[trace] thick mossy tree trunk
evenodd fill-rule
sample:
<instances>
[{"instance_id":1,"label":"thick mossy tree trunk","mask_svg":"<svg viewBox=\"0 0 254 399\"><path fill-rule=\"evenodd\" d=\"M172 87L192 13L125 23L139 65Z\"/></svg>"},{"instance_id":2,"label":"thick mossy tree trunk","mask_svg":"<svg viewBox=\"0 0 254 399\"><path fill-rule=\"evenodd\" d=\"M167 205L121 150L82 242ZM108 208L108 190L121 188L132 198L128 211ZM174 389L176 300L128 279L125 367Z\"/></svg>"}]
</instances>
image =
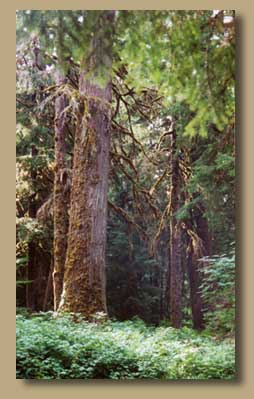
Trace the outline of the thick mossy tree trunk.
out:
<instances>
[{"instance_id":1,"label":"thick mossy tree trunk","mask_svg":"<svg viewBox=\"0 0 254 399\"><path fill-rule=\"evenodd\" d=\"M59 305L63 287L64 270L66 257L67 245L68 223L68 210L69 196L66 187L67 179L66 160L65 162L66 150L65 134L66 129L65 122L65 115L64 110L66 106L66 102L65 95L63 94L56 98L55 105L55 168L54 191L54 262L53 281L54 303L54 310L57 311ZM59 85L63 83L63 79L59 73L57 77L57 84Z\"/></svg>"},{"instance_id":2,"label":"thick mossy tree trunk","mask_svg":"<svg viewBox=\"0 0 254 399\"><path fill-rule=\"evenodd\" d=\"M181 185L180 176L179 161L177 152L176 133L173 129L171 136L171 154L170 158L171 176L171 208L170 231L170 247L169 254L170 252L169 271L169 281L170 319L173 327L180 328L182 324L182 305L183 283L182 253L182 245L183 245L181 224L177 219L176 215L181 206L181 195L180 191Z\"/></svg>"},{"instance_id":3,"label":"thick mossy tree trunk","mask_svg":"<svg viewBox=\"0 0 254 399\"><path fill-rule=\"evenodd\" d=\"M80 80L80 97L83 102L77 126L75 137L73 171L71 195L69 229L63 291L60 304L59 311L77 312L88 318L97 312L107 312L105 286L105 257L106 235L107 203L111 120L111 52L112 43L111 39L114 11L103 11L101 15L91 45L90 52L85 61Z\"/></svg>"}]
</instances>

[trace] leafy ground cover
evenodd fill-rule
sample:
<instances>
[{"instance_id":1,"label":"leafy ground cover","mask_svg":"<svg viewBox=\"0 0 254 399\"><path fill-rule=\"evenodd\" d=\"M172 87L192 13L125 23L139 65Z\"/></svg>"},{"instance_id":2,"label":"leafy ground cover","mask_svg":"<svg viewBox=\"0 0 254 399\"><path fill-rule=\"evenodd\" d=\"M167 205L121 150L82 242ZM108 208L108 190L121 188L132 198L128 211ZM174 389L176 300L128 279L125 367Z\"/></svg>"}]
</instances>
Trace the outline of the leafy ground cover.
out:
<instances>
[{"instance_id":1,"label":"leafy ground cover","mask_svg":"<svg viewBox=\"0 0 254 399\"><path fill-rule=\"evenodd\" d=\"M85 321L74 322L70 316L54 318L52 312L33 315L17 314L17 379L24 379L163 379L183 379L206 380L214 379L231 380L235 378L235 349L234 342L231 338L221 339L215 338L206 332L198 333L189 328L176 329L165 325L157 327L145 325L142 320L123 321L106 321L102 323L89 323Z\"/></svg>"}]
</instances>

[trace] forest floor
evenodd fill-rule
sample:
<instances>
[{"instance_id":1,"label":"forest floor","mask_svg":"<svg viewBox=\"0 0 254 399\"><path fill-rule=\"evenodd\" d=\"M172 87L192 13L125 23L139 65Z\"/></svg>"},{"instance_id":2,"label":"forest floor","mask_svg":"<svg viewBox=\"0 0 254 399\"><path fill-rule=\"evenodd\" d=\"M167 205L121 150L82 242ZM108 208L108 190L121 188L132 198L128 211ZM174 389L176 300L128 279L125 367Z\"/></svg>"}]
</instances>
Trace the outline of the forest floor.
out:
<instances>
[{"instance_id":1,"label":"forest floor","mask_svg":"<svg viewBox=\"0 0 254 399\"><path fill-rule=\"evenodd\" d=\"M80 321L74 323L70 316L54 318L52 312L33 314L17 314L17 379L152 379L173 380L180 379L209 380L213 379L230 380L235 379L235 346L233 338L220 338L212 336L207 332L198 333L192 329L186 327L175 329L169 326L147 326L142 320L124 321L106 321L102 323Z\"/></svg>"}]
</instances>

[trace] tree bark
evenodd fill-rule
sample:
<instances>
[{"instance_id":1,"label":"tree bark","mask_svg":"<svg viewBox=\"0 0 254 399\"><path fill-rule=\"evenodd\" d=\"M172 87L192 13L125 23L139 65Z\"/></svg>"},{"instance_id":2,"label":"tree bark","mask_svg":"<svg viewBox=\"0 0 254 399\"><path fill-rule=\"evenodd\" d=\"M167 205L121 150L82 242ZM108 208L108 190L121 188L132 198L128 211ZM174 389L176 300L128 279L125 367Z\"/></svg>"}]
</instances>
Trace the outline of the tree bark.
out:
<instances>
[{"instance_id":1,"label":"tree bark","mask_svg":"<svg viewBox=\"0 0 254 399\"><path fill-rule=\"evenodd\" d=\"M111 66L107 65L110 52L111 26L113 22L114 12L105 10L101 15L97 31L91 44L91 50L85 62L85 66L80 79L80 97L83 101L75 136L73 172L70 209L70 218L67 253L65 267L63 291L60 304L59 311L77 312L88 318L97 312L107 313L105 286L105 257L106 235L107 201L111 120L111 97L112 99L110 72ZM103 84L97 82L98 70L98 65L104 67L104 75L105 79ZM100 61L106 57L106 61L104 65L99 64L105 61Z\"/></svg>"},{"instance_id":2,"label":"tree bark","mask_svg":"<svg viewBox=\"0 0 254 399\"><path fill-rule=\"evenodd\" d=\"M66 187L67 174L65 157L66 153L65 130L65 117L64 110L66 106L66 101L64 93L56 98L55 105L55 165L54 192L54 262L53 281L54 303L54 310L57 311L59 305L63 287L64 269L66 257L67 245L68 223L68 210L69 196ZM63 78L59 74L57 78L57 84L61 84L63 82Z\"/></svg>"}]
</instances>

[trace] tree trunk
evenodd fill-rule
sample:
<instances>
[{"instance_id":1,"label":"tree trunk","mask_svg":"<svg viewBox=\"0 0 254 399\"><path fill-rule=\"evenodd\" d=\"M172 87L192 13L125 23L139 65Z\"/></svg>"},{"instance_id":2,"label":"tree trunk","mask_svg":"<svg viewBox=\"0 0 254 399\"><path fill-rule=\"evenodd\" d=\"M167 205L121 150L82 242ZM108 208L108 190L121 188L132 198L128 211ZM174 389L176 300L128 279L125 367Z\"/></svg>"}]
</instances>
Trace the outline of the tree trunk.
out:
<instances>
[{"instance_id":1,"label":"tree trunk","mask_svg":"<svg viewBox=\"0 0 254 399\"><path fill-rule=\"evenodd\" d=\"M201 274L200 268L202 264L199 259L210 254L210 242L208 224L206 219L204 215L205 210L200 202L193 208L193 220L188 222L187 223L187 229L195 230L200 243L194 247L193 241L189 235L188 239L187 260L187 267L189 279L190 287L190 292L192 313L193 327L198 330L204 329L204 304L200 292L201 278L202 272Z\"/></svg>"},{"instance_id":2,"label":"tree trunk","mask_svg":"<svg viewBox=\"0 0 254 399\"><path fill-rule=\"evenodd\" d=\"M36 252L36 245L32 239L28 244L28 262L26 278L27 280L32 281L26 285L26 307L33 310L37 310L37 298L36 293L37 281L38 277L37 275ZM37 193L32 193L29 198L29 203L28 214L30 218L35 219L36 217L37 207L35 197ZM35 170L32 164L31 169L31 175L32 187L36 179L37 175L36 168ZM38 152L37 148L33 144L31 147L31 156L36 157Z\"/></svg>"},{"instance_id":3,"label":"tree trunk","mask_svg":"<svg viewBox=\"0 0 254 399\"><path fill-rule=\"evenodd\" d=\"M187 260L187 268L189 280L190 288L190 294L192 314L193 328L201 331L204 327L203 312L203 302L199 291L200 283L200 273L198 269L198 261L194 254L193 244L190 242L188 247Z\"/></svg>"},{"instance_id":4,"label":"tree trunk","mask_svg":"<svg viewBox=\"0 0 254 399\"><path fill-rule=\"evenodd\" d=\"M52 276L52 275L54 264L53 258L52 256L51 261L46 285L45 292L43 302L42 310L45 311L49 310L49 303L50 303L53 296Z\"/></svg>"},{"instance_id":5,"label":"tree trunk","mask_svg":"<svg viewBox=\"0 0 254 399\"><path fill-rule=\"evenodd\" d=\"M200 203L199 203L196 209L194 214L195 216L196 228L198 236L202 239L203 249L202 257L203 256L208 256L208 258L211 254L211 236L210 234L208 222L204 214L205 214L205 210L204 206ZM208 311L213 311L214 309L208 303L204 302L203 305L204 312ZM205 276L202 270L202 262L199 262L199 268L198 272L200 277L198 278L205 278ZM212 291L216 290L217 288L216 284L211 284L211 286L209 290Z\"/></svg>"},{"instance_id":6,"label":"tree trunk","mask_svg":"<svg viewBox=\"0 0 254 399\"><path fill-rule=\"evenodd\" d=\"M202 239L204 256L210 256L211 252L211 239L209 229L208 222L204 214L205 214L205 208L201 205L203 204L199 203L195 210L195 219L197 231L198 236Z\"/></svg>"},{"instance_id":7,"label":"tree trunk","mask_svg":"<svg viewBox=\"0 0 254 399\"><path fill-rule=\"evenodd\" d=\"M106 235L107 202L111 116L111 85L108 58L112 51L109 46L114 12L105 10L101 15L97 31L91 44L91 51L85 62L85 66L80 81L80 93L83 103L82 112L77 123L75 139L73 173L71 194L70 215L67 254L66 258L63 291L59 311L77 312L88 318L97 312L107 312L105 286L105 257ZM98 63L106 61L104 65L99 64L99 68L104 67L104 83L98 83L97 78L99 74Z\"/></svg>"},{"instance_id":8,"label":"tree trunk","mask_svg":"<svg viewBox=\"0 0 254 399\"><path fill-rule=\"evenodd\" d=\"M182 303L183 279L182 256L182 230L179 221L177 221L176 214L180 207L180 176L179 163L177 154L176 133L174 129L171 136L171 156L170 163L172 173L171 184L172 184L171 191L171 209L170 232L170 271L169 280L170 288L169 292L170 300L170 319L173 327L180 328L182 324Z\"/></svg>"},{"instance_id":9,"label":"tree trunk","mask_svg":"<svg viewBox=\"0 0 254 399\"><path fill-rule=\"evenodd\" d=\"M37 310L36 291L37 268L36 265L36 247L35 243L31 241L31 242L28 243L28 263L26 279L30 281L26 286L26 307L31 309L33 310ZM30 214L29 215L31 218Z\"/></svg>"},{"instance_id":10,"label":"tree trunk","mask_svg":"<svg viewBox=\"0 0 254 399\"><path fill-rule=\"evenodd\" d=\"M173 327L180 328L182 324L182 305L183 283L183 276L182 261L181 257L182 253L182 241L181 232L179 224L174 221L171 224L171 253L170 278L170 319Z\"/></svg>"},{"instance_id":11,"label":"tree trunk","mask_svg":"<svg viewBox=\"0 0 254 399\"><path fill-rule=\"evenodd\" d=\"M66 188L67 174L65 157L66 153L65 130L65 119L64 110L66 106L66 101L64 93L56 98L55 105L55 162L54 195L54 262L53 281L54 303L54 310L57 311L59 305L63 287L64 268L65 264L67 247L68 221L68 207L69 197ZM57 78L57 84L61 84L63 80L59 75Z\"/></svg>"}]
</instances>

